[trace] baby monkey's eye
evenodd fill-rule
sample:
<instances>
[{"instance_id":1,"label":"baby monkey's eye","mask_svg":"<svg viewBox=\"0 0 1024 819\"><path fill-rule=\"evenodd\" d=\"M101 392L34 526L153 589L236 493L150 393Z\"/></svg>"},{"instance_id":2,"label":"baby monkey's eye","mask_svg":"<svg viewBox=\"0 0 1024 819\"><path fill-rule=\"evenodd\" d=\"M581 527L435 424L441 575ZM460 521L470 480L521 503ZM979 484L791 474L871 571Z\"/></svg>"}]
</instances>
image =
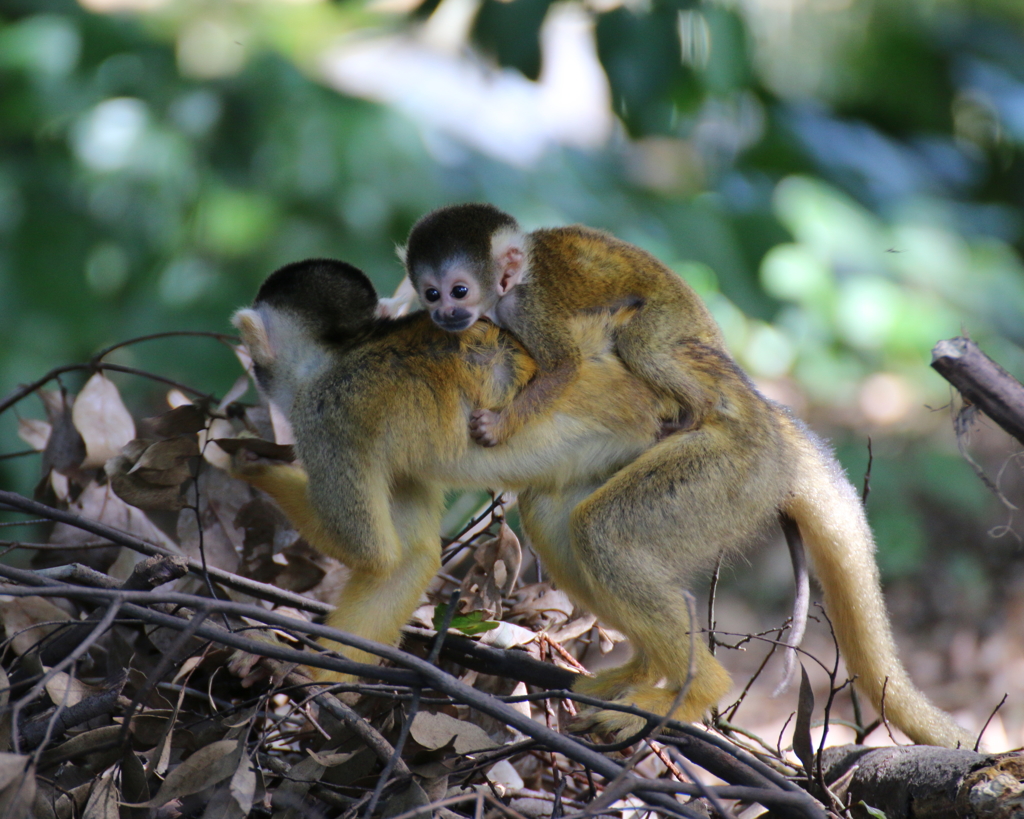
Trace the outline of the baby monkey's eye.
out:
<instances>
[{"instance_id":1,"label":"baby monkey's eye","mask_svg":"<svg viewBox=\"0 0 1024 819\"><path fill-rule=\"evenodd\" d=\"M436 302L440 297L439 291L435 288L429 288L424 291L424 296L427 301L432 302Z\"/></svg>"},{"instance_id":2,"label":"baby monkey's eye","mask_svg":"<svg viewBox=\"0 0 1024 819\"><path fill-rule=\"evenodd\" d=\"M458 285L453 287L451 291L451 295L456 299L460 300L465 298L469 292L468 287L464 285Z\"/></svg>"}]
</instances>

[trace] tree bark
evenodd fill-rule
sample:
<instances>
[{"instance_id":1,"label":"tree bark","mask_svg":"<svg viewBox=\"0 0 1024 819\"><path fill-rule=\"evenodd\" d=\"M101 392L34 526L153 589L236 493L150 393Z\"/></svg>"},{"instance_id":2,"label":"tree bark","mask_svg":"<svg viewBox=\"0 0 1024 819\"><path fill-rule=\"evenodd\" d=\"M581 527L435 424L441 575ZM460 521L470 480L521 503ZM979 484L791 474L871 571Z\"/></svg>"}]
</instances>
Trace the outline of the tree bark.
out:
<instances>
[{"instance_id":1,"label":"tree bark","mask_svg":"<svg viewBox=\"0 0 1024 819\"><path fill-rule=\"evenodd\" d=\"M1019 752L990 756L966 750L955 750L923 746L874 748L852 745L824 749L823 768L826 784L853 808L854 815L867 819L870 815L864 806L884 812L886 819L1020 819L1024 814L1024 756Z\"/></svg>"},{"instance_id":2,"label":"tree bark","mask_svg":"<svg viewBox=\"0 0 1024 819\"><path fill-rule=\"evenodd\" d=\"M982 352L974 342L964 336L938 342L932 350L932 367L958 390L966 401L980 409L1008 433L1024 445L1024 386L994 361Z\"/></svg>"}]
</instances>

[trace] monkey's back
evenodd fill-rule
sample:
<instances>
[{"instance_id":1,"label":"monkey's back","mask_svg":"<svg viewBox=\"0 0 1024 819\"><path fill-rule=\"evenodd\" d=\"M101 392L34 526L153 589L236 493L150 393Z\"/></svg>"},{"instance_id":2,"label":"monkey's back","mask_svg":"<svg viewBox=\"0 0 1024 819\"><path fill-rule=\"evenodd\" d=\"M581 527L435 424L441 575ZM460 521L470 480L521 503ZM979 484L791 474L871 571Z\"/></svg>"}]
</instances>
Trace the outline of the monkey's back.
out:
<instances>
[{"instance_id":1,"label":"monkey's back","mask_svg":"<svg viewBox=\"0 0 1024 819\"><path fill-rule=\"evenodd\" d=\"M366 462L387 464L386 482L416 481L466 487L519 488L528 484L563 485L584 476L588 482L605 477L654 442L662 417L672 412L671 406L636 379L613 353L611 339L616 317L604 314L569 321L575 343L582 349L584 373L555 403L503 446L486 449L470 441L467 424L470 411L479 405L507 405L536 371L534 363L513 336L484 321L457 336L438 329L423 312L382 326L357 345L332 352L331 363L296 396L292 414L299 455L311 473L344 470ZM325 437L340 443L328 450L317 443Z\"/></svg>"},{"instance_id":2,"label":"monkey's back","mask_svg":"<svg viewBox=\"0 0 1024 819\"><path fill-rule=\"evenodd\" d=\"M628 306L637 307L646 306L670 312L687 334L702 343L724 348L720 332L714 320L698 295L682 278L651 254L606 232L578 225L537 230L530 234L530 277L523 298L529 302L529 308L551 311L563 316L576 312L613 311Z\"/></svg>"},{"instance_id":3,"label":"monkey's back","mask_svg":"<svg viewBox=\"0 0 1024 819\"><path fill-rule=\"evenodd\" d=\"M382 324L357 344L332 350L329 364L296 397L292 415L301 458L312 466L322 455L316 440L322 435L338 440L357 457L374 457L388 451L388 462L399 469L422 462L428 454L441 460L454 457L455 429L464 423L463 396L472 386L469 369L454 364L463 344L458 336L440 330L423 314L416 314L405 319Z\"/></svg>"}]
</instances>

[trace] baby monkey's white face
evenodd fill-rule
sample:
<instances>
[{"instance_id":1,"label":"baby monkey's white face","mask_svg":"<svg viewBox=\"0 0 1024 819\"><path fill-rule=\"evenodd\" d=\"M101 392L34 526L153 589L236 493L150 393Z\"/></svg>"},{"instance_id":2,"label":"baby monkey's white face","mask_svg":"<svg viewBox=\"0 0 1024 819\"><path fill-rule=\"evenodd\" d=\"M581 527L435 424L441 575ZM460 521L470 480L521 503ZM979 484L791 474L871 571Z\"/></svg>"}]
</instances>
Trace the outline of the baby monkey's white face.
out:
<instances>
[{"instance_id":1,"label":"baby monkey's white face","mask_svg":"<svg viewBox=\"0 0 1024 819\"><path fill-rule=\"evenodd\" d=\"M432 268L422 268L417 271L417 294L434 322L443 329L450 332L460 332L467 329L486 313L498 298L498 294L493 292L484 293L477 276L468 262L452 262L445 265L440 272Z\"/></svg>"}]
</instances>

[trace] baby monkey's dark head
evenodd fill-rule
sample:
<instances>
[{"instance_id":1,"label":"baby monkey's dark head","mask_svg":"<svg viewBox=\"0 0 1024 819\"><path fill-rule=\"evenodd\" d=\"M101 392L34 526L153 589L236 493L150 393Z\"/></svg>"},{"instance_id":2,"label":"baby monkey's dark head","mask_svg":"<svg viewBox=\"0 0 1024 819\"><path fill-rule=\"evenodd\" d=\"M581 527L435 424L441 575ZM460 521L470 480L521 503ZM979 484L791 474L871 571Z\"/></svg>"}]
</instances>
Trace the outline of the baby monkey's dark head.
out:
<instances>
[{"instance_id":1,"label":"baby monkey's dark head","mask_svg":"<svg viewBox=\"0 0 1024 819\"><path fill-rule=\"evenodd\" d=\"M525 270L525 237L513 217L489 204L474 203L444 207L427 214L413 226L404 253L404 259L408 275L421 301L435 323L446 330L454 332L465 330L492 310L500 298L520 281Z\"/></svg>"}]
</instances>

